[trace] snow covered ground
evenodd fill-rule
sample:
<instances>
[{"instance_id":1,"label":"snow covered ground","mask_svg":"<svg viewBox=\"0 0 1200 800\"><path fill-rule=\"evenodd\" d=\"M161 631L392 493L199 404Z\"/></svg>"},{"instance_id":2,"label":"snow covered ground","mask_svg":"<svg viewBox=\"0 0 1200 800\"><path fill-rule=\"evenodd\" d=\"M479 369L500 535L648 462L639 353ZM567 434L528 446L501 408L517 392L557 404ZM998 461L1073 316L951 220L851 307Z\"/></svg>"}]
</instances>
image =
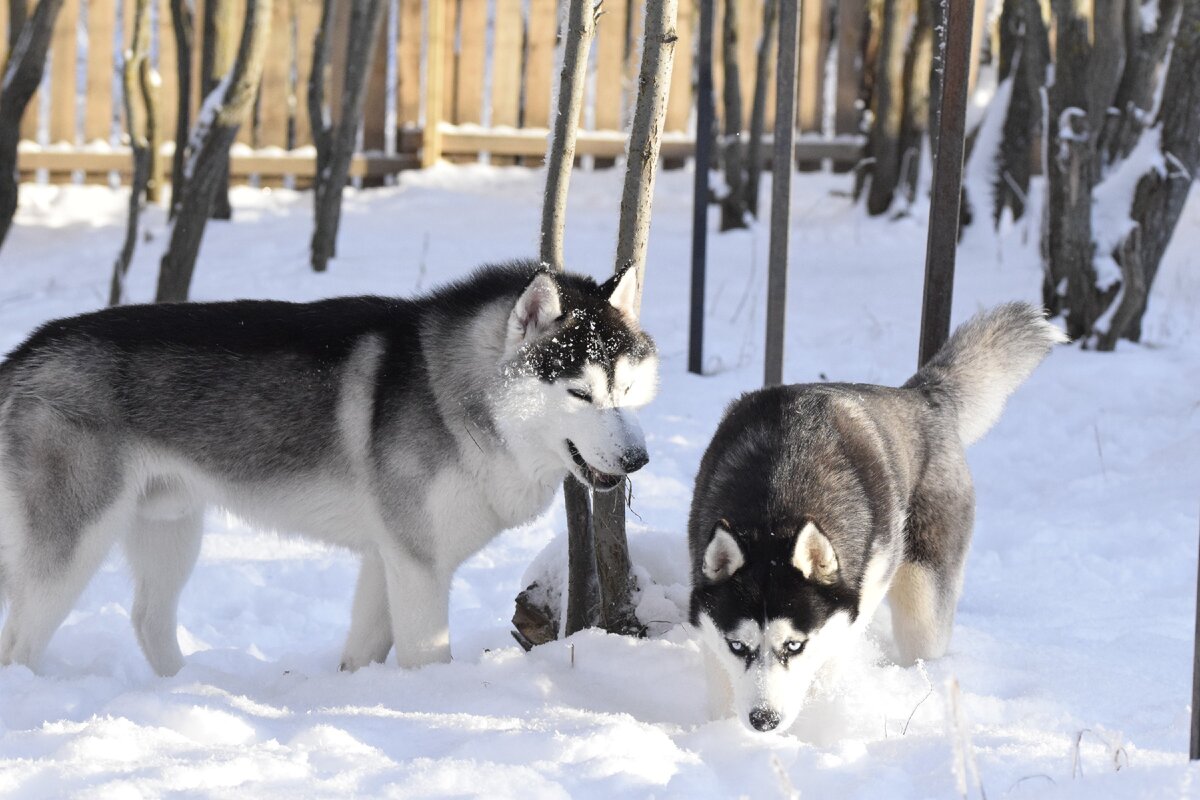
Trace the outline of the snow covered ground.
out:
<instances>
[{"instance_id":1,"label":"snow covered ground","mask_svg":"<svg viewBox=\"0 0 1200 800\"><path fill-rule=\"evenodd\" d=\"M752 735L736 722L705 720L701 656L679 619L686 596L685 522L695 468L726 402L761 383L767 233L763 230L711 236L706 377L685 373L691 174L662 174L655 206L643 320L663 353L661 397L643 414L653 461L635 477L631 541L638 570L655 581L639 608L655 636L641 641L589 632L524 653L509 638L512 601L534 559L563 552L561 504L527 527L503 534L459 570L452 599L453 664L406 672L386 664L343 675L336 668L347 623L356 562L345 552L253 530L217 511L209 516L201 561L182 598L180 622L188 666L172 679L155 678L140 654L129 623L131 585L115 553L53 639L40 675L19 667L0 668L0 794L7 797L308 796L721 797L957 797L956 752L978 767L965 781L976 797L1139 797L1200 796L1200 772L1186 764L1200 475L1200 191L1195 193L1153 292L1145 343L1105 355L1060 347L1015 396L997 428L969 452L979 495L976 532L950 655L921 669L894 666L884 608L867 640L845 656L789 735ZM401 188L349 194L338 257L326 276L307 271L310 196L237 190L235 224L211 224L197 270L193 298L274 297L302 300L358 292L410 294L463 274L481 262L535 253L542 173L511 169L445 167L405 177ZM786 379L902 382L915 368L925 220L870 221L844 197L847 177L816 175L796 180ZM7 351L40 322L102 306L121 235L124 195L103 188L24 188L16 226L0 256L0 346ZM959 255L954 322L1002 300L1040 297L1035 231L1022 222L997 237L972 232ZM572 188L566 252L573 269L601 276L611 272L620 173L576 174ZM165 236L161 212L153 212L130 277L133 300L149 299ZM957 725L946 683L953 677L962 688Z\"/></svg>"}]
</instances>

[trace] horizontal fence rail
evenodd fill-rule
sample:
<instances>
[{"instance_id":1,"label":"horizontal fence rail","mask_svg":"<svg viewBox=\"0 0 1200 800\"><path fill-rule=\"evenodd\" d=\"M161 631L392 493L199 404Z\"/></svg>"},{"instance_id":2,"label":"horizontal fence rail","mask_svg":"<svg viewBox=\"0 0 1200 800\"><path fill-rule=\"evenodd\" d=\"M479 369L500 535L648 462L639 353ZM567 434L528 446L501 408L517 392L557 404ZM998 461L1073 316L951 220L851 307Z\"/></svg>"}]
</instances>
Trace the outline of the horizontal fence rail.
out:
<instances>
[{"instance_id":1,"label":"horizontal fence rail","mask_svg":"<svg viewBox=\"0 0 1200 800\"><path fill-rule=\"evenodd\" d=\"M485 159L498 164L541 164L550 124L563 0L390 0L369 78L360 144L351 175L370 180L417 166L427 124L438 125L441 157L457 162ZM23 178L38 176L51 181L126 181L130 168L122 118L120 68L131 31L133 0L65 0L53 37L45 79L23 118L19 165ZM312 175L313 150L305 102L315 34L321 18L321 0L276 0L268 54L253 111L240 130L231 165L234 180L306 182ZM858 158L862 117L858 94L868 0L798 0L802 14L797 109L799 162L833 159L847 166ZM577 153L603 166L622 156L636 87L645 0L604 0L589 71ZM662 154L671 167L690 155L694 147L694 67L698 20L698 0L679 0L678 37ZM174 137L175 109L180 93L168 0L153 0L151 58L161 77L159 121L167 155ZM754 90L756 52L761 37L763 0L716 0L718 30L726 1L739 1L738 59L744 119L749 120ZM345 61L350 2L337 2L330 75L341 76ZM718 119L722 114L723 65L719 41L714 48L714 84ZM427 40L430 7L443 12L443 39L433 48ZM199 48L197 40L189 102L198 108ZM442 59L438 86L427 85L429 54ZM340 80L331 80L326 93L334 115L340 108ZM203 31L204 0L197 0L195 31ZM0 15L0 47L7 47L7 15ZM772 68L766 108L774 109L774 72ZM426 108L441 109L441 119L426 120ZM240 28L242 10L235 0L231 2ZM768 110L766 130L774 125Z\"/></svg>"}]
</instances>

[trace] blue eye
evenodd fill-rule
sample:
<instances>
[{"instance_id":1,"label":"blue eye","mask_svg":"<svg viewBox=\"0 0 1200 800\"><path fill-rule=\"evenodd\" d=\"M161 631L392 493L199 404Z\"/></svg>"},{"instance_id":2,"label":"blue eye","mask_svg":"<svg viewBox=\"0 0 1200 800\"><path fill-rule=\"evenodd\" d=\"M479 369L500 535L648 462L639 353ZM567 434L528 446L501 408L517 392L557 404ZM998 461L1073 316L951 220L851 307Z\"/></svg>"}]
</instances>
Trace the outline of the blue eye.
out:
<instances>
[{"instance_id":1,"label":"blue eye","mask_svg":"<svg viewBox=\"0 0 1200 800\"><path fill-rule=\"evenodd\" d=\"M593 399L592 395L586 391L574 389L568 389L567 391L569 395L584 402L591 403Z\"/></svg>"},{"instance_id":2,"label":"blue eye","mask_svg":"<svg viewBox=\"0 0 1200 800\"><path fill-rule=\"evenodd\" d=\"M743 642L736 640L727 640L727 644L732 653L738 656L745 656L749 650L748 646Z\"/></svg>"},{"instance_id":3,"label":"blue eye","mask_svg":"<svg viewBox=\"0 0 1200 800\"><path fill-rule=\"evenodd\" d=\"M806 640L790 640L784 643L784 651L790 655L796 655L802 652L806 644Z\"/></svg>"}]
</instances>

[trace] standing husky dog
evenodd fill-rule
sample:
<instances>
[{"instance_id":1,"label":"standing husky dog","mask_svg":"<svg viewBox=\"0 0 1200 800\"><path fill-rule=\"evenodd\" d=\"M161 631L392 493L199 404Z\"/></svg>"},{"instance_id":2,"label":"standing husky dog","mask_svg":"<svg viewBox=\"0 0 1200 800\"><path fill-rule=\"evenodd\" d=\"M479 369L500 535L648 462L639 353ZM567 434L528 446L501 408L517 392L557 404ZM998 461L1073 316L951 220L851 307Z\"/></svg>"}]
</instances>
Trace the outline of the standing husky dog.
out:
<instances>
[{"instance_id":1,"label":"standing husky dog","mask_svg":"<svg viewBox=\"0 0 1200 800\"><path fill-rule=\"evenodd\" d=\"M942 656L948 645L973 523L974 493L963 450L995 424L1007 398L1064 336L1029 305L1013 302L962 325L937 355L900 389L854 384L824 384L775 387L745 395L729 408L701 462L688 524L693 583L689 619L701 634L708 673L710 709L715 718L733 710L743 722L760 731L791 727L816 673L850 632L863 628L885 595L890 596L895 640L903 662Z\"/></svg>"},{"instance_id":2,"label":"standing husky dog","mask_svg":"<svg viewBox=\"0 0 1200 800\"><path fill-rule=\"evenodd\" d=\"M629 270L600 286L586 277L548 273L530 261L488 268L422 299L342 298L307 304L250 301L115 308L46 324L0 365L0 582L10 608L0 639L0 662L33 665L115 539L122 538L134 578L133 622L142 650L157 673L171 675L183 666L176 634L176 603L198 556L204 506L220 505L264 527L306 534L363 554L342 667L351 670L385 658L394 642L400 666L449 660L448 595L455 567L500 532L544 512L568 471L593 488L608 489L649 460L634 410L653 398L657 375L655 347L634 320L635 274Z\"/></svg>"}]
</instances>

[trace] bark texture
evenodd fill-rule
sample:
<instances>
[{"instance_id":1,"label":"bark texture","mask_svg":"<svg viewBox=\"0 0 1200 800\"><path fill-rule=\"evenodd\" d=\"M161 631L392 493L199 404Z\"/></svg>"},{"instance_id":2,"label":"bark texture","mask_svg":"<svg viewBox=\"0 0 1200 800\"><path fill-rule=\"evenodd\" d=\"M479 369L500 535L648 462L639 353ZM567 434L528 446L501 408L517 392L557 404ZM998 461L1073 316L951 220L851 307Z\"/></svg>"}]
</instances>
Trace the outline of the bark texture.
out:
<instances>
[{"instance_id":1,"label":"bark texture","mask_svg":"<svg viewBox=\"0 0 1200 800\"><path fill-rule=\"evenodd\" d=\"M905 116L905 55L916 19L917 0L884 0L878 10L878 45L870 90L872 123L867 140L865 158L870 176L866 202L868 213L875 215L887 212L891 206L899 180L903 155L901 137Z\"/></svg>"},{"instance_id":2,"label":"bark texture","mask_svg":"<svg viewBox=\"0 0 1200 800\"><path fill-rule=\"evenodd\" d=\"M725 2L722 29L722 56L724 75L722 95L723 99L724 132L721 149L725 175L726 189L721 201L720 231L746 227L745 162L741 137L743 128L742 105L738 59L738 2Z\"/></svg>"},{"instance_id":3,"label":"bark texture","mask_svg":"<svg viewBox=\"0 0 1200 800\"><path fill-rule=\"evenodd\" d=\"M40 0L32 14L17 28L10 28L11 47L5 64L0 93L0 247L4 242L16 211L18 194L18 173L17 156L21 119L42 78L47 52L57 17L64 0ZM19 3L23 15L24 5L17 0L13 0L14 6L10 6L10 25L18 14L15 7Z\"/></svg>"},{"instance_id":4,"label":"bark texture","mask_svg":"<svg viewBox=\"0 0 1200 800\"><path fill-rule=\"evenodd\" d=\"M327 162L315 177L315 227L311 244L311 262L314 272L324 272L335 253L342 199L362 117L367 87L367 74L371 64L385 5L383 0L357 0L352 4L348 32L346 67L341 97L342 105L340 116L328 139Z\"/></svg>"},{"instance_id":5,"label":"bark texture","mask_svg":"<svg viewBox=\"0 0 1200 800\"><path fill-rule=\"evenodd\" d=\"M176 67L178 79L178 103L176 111L176 125L175 148L172 163L172 176L173 188L168 219L174 219L181 201L180 195L174 187L182 174L188 135L191 127L192 69L192 57L194 49L194 8L192 0L170 0L173 33L176 49Z\"/></svg>"},{"instance_id":6,"label":"bark texture","mask_svg":"<svg viewBox=\"0 0 1200 800\"><path fill-rule=\"evenodd\" d=\"M636 105L630 134L617 240L616 271L634 269L637 278L636 312L640 310L654 184L676 41L677 0L646 0L645 34ZM625 527L624 507L628 483L626 479L613 492L593 494L594 525L601 596L601 615L605 629L611 632L632 633L640 631L631 602L632 577Z\"/></svg>"},{"instance_id":7,"label":"bark texture","mask_svg":"<svg viewBox=\"0 0 1200 800\"><path fill-rule=\"evenodd\" d=\"M1135 190L1130 215L1133 226L1112 253L1122 272L1121 299L1111 318L1108 330L1098 332L1097 349L1112 350L1121 337L1139 342L1141 335L1141 321L1146 309L1146 301L1164 254L1180 218L1200 165L1200 0L1183 0L1181 17L1162 93L1163 103L1159 119L1162 162L1142 175Z\"/></svg>"},{"instance_id":8,"label":"bark texture","mask_svg":"<svg viewBox=\"0 0 1200 800\"><path fill-rule=\"evenodd\" d=\"M130 47L125 54L123 70L123 102L133 166L125 239L113 268L108 305L115 306L124 302L124 282L136 245L141 210L147 195L152 173L152 140L148 132L154 124L153 69L149 60L150 34L149 29L150 0L137 0L134 7L134 21Z\"/></svg>"},{"instance_id":9,"label":"bark texture","mask_svg":"<svg viewBox=\"0 0 1200 800\"><path fill-rule=\"evenodd\" d=\"M750 214L758 217L759 191L764 158L762 149L771 48L777 14L778 0L764 0L763 9L763 28L756 55L755 89L752 106L747 157L747 174L745 190L746 207Z\"/></svg>"},{"instance_id":10,"label":"bark texture","mask_svg":"<svg viewBox=\"0 0 1200 800\"><path fill-rule=\"evenodd\" d=\"M202 110L189 143L182 179L175 183L183 198L172 226L168 248L161 262L156 298L160 302L186 302L202 236L214 202L228 173L229 149L252 101L261 75L268 35L273 0L248 0L240 46L231 71L222 84L222 93Z\"/></svg>"},{"instance_id":11,"label":"bark texture","mask_svg":"<svg viewBox=\"0 0 1200 800\"><path fill-rule=\"evenodd\" d=\"M1005 0L1000 20L1000 44L999 79L1012 79L1011 100L1005 112L1001 144L996 157L996 178L993 188L991 214L994 225L998 225L1005 209L1010 209L1013 219L1022 218L1027 202L1035 147L1042 139L1045 124L1041 91L1046 79L1046 70L1050 55L1048 37L1038 0Z\"/></svg>"},{"instance_id":12,"label":"bark texture","mask_svg":"<svg viewBox=\"0 0 1200 800\"><path fill-rule=\"evenodd\" d=\"M201 53L201 76L200 93L203 102L207 102L208 97L218 86L221 80L231 67L234 56L233 50L236 31L232 0L206 0ZM228 154L223 157L223 173L218 178L218 186L211 212L212 219L231 220L232 210L229 201Z\"/></svg>"}]
</instances>

